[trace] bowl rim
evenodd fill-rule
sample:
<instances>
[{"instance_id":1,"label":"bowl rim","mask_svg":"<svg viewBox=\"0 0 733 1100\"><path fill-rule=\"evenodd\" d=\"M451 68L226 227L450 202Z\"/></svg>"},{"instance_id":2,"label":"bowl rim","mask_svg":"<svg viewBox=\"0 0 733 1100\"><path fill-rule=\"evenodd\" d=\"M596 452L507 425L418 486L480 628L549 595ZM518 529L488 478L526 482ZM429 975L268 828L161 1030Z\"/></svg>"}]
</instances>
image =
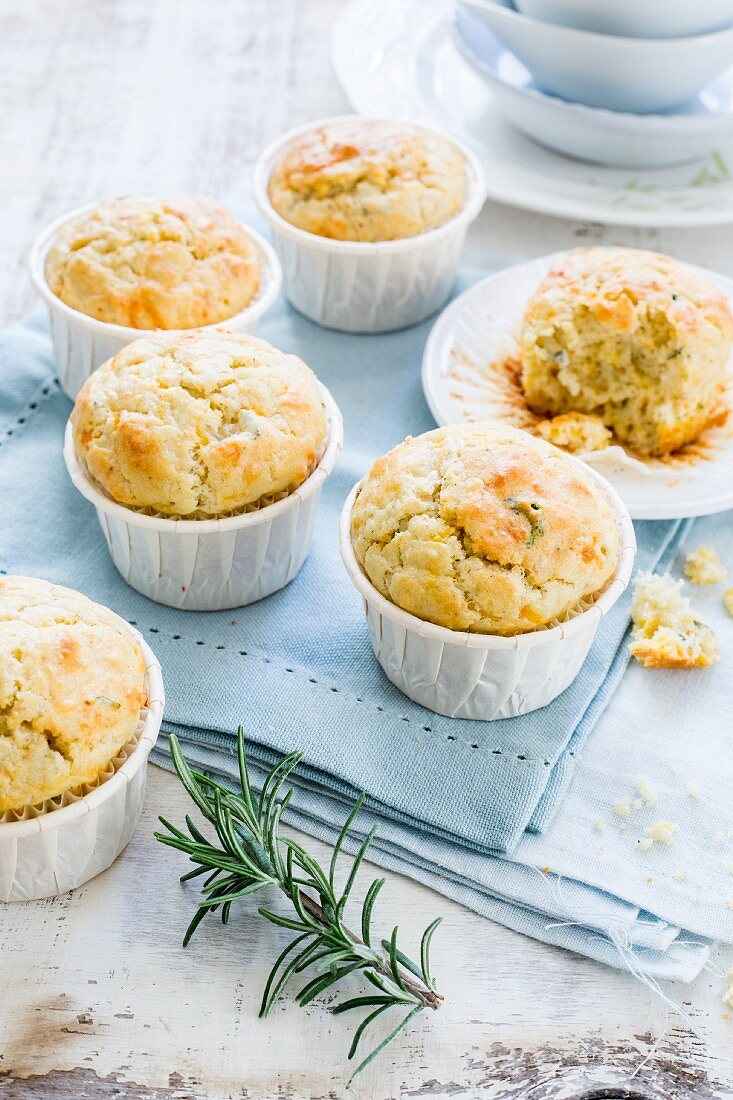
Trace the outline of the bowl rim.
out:
<instances>
[{"instance_id":1,"label":"bowl rim","mask_svg":"<svg viewBox=\"0 0 733 1100\"><path fill-rule=\"evenodd\" d=\"M725 29L731 23L723 23L704 30L695 30L683 35L678 34L661 36L657 35L649 36L657 39L660 37L671 38L699 36ZM527 15L531 18L541 18L544 22L543 16L533 16L522 9L521 4L524 0L517 0L516 7L520 14ZM589 33L612 34L619 36L616 31L599 31L590 30ZM658 11L666 5L667 0L657 0L657 9ZM730 13L730 18L733 18L733 2L726 0L727 5ZM548 0L531 0L541 6L547 4ZM620 34L621 37L632 37L636 38L641 37L637 34L629 35ZM622 5L628 10L629 6L628 2ZM676 6L681 7L687 6L683 3L681 3ZM571 26L571 24L562 23L563 26ZM574 28L583 30L588 28L579 27ZM553 0L549 0L550 5L552 6Z\"/></svg>"},{"instance_id":2,"label":"bowl rim","mask_svg":"<svg viewBox=\"0 0 733 1100\"><path fill-rule=\"evenodd\" d=\"M258 210L279 236L284 236L315 249L345 255L362 256L401 252L425 246L473 222L486 201L486 185L484 169L475 153L465 144L436 126L420 124L411 119L380 115L366 116L351 112L312 120L288 131L271 142L259 155L252 173L252 188ZM464 156L468 169L468 194L461 209L442 225L414 236L385 241L344 241L318 235L294 226L276 211L269 199L268 184L275 162L297 138L324 125L356 120L364 122L391 122L443 137Z\"/></svg>"},{"instance_id":3,"label":"bowl rim","mask_svg":"<svg viewBox=\"0 0 733 1100\"><path fill-rule=\"evenodd\" d=\"M352 582L366 602L376 607L379 613L406 630L426 638L462 648L489 650L516 650L561 641L583 630L594 620L596 627L626 589L631 578L636 552L636 538L631 518L622 500L607 480L593 468L570 455L564 455L584 469L600 487L613 507L619 532L619 557L615 572L592 605L572 618L553 627L508 636L457 631L423 620L393 603L379 592L366 575L356 557L351 536L351 521L354 502L365 478L360 479L352 488L344 504L339 521L339 545L342 559Z\"/></svg>"},{"instance_id":4,"label":"bowl rim","mask_svg":"<svg viewBox=\"0 0 733 1100\"><path fill-rule=\"evenodd\" d=\"M725 123L733 129L733 109L711 111L706 114L673 114L658 112L615 111L611 109L570 101L537 88L517 84L507 79L494 67L476 52L460 31L454 12L448 19L448 30L454 44L464 60L487 80L523 98L529 99L547 110L551 110L569 123L573 115L589 124L597 122L633 137L658 136L662 130L665 138L671 138L679 132L693 130L719 132ZM515 56L500 40L492 28L487 28L505 53ZM701 93L726 74L722 73L703 86ZM525 69L525 64L516 58Z\"/></svg>"},{"instance_id":5,"label":"bowl rim","mask_svg":"<svg viewBox=\"0 0 733 1100\"><path fill-rule=\"evenodd\" d=\"M553 23L544 22L493 0L457 0L460 4L481 11L488 11L519 25L525 25L561 40L565 38L567 42L575 42L578 47L585 45L625 54L628 50L643 52L653 48L675 54L686 53L702 46L716 44L729 38L733 40L733 24L719 29L698 34L672 38L640 37L607 34Z\"/></svg>"},{"instance_id":6,"label":"bowl rim","mask_svg":"<svg viewBox=\"0 0 733 1100\"><path fill-rule=\"evenodd\" d=\"M224 532L257 526L271 521L305 500L320 488L333 471L337 457L343 445L343 420L341 412L329 390L317 379L325 405L329 430L325 449L316 467L304 482L285 497L255 511L220 518L193 519L153 516L126 506L112 499L94 484L76 455L71 418L67 421L64 434L63 457L70 477L76 489L100 511L119 519L129 525L167 533L200 535L215 532Z\"/></svg>"},{"instance_id":7,"label":"bowl rim","mask_svg":"<svg viewBox=\"0 0 733 1100\"><path fill-rule=\"evenodd\" d=\"M66 825L96 810L99 805L112 797L145 766L150 752L156 743L160 731L165 703L165 694L160 663L139 631L120 616L111 612L139 644L143 654L148 695L147 701L141 712L145 714L143 726L135 747L121 767L107 780L71 804L43 813L36 817L12 822L0 822L0 846L24 836L43 832Z\"/></svg>"},{"instance_id":8,"label":"bowl rim","mask_svg":"<svg viewBox=\"0 0 733 1100\"><path fill-rule=\"evenodd\" d=\"M261 281L255 296L244 309L226 319L186 329L141 329L100 320L70 306L51 290L45 275L45 262L52 243L63 226L100 206L102 202L91 202L61 215L43 229L33 242L28 257L29 272L32 285L50 308L66 316L68 320L97 334L115 338L126 343L157 332L192 332L199 328L232 327L256 322L271 308L280 293L282 282L282 271L278 256L270 243L254 228L238 219L238 223L253 242L259 262Z\"/></svg>"}]
</instances>

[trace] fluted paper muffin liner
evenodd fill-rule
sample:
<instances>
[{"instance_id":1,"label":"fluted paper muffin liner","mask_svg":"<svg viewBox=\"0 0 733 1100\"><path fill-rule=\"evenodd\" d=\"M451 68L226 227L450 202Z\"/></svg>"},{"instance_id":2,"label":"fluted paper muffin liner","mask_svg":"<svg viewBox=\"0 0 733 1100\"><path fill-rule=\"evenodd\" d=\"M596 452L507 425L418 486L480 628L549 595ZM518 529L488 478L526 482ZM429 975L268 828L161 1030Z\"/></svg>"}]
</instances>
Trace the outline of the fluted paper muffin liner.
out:
<instances>
[{"instance_id":1,"label":"fluted paper muffin liner","mask_svg":"<svg viewBox=\"0 0 733 1100\"><path fill-rule=\"evenodd\" d=\"M596 598L582 601L561 620L537 630L513 636L460 632L426 622L396 606L379 592L364 573L354 553L351 534L352 508L361 483L354 487L343 508L340 523L340 547L343 560L354 585L361 594L374 653L389 680L409 698L432 711L450 717L488 721L527 713L547 705L570 685L581 669L601 620L625 590L630 580L637 545L629 513L611 486L592 469L586 468L612 504L617 520L620 550L618 566L613 577Z\"/></svg>"},{"instance_id":2,"label":"fluted paper muffin liner","mask_svg":"<svg viewBox=\"0 0 733 1100\"><path fill-rule=\"evenodd\" d=\"M385 332L410 326L430 316L445 303L455 283L458 264L468 226L476 219L485 199L485 186L482 167L470 150L451 137L447 138L465 156L468 178L467 195L461 212L440 227L412 237L383 242L348 242L322 237L296 228L278 214L269 200L268 185L274 167L297 138L319 127L354 117L342 116L311 121L279 138L262 153L255 167L253 185L258 208L271 227L282 267L285 293L292 305L302 314L326 327L348 332L367 333Z\"/></svg>"},{"instance_id":3,"label":"fluted paper muffin liner","mask_svg":"<svg viewBox=\"0 0 733 1100\"><path fill-rule=\"evenodd\" d=\"M251 604L284 587L297 575L310 549L322 486L332 471L343 442L343 426L340 412L326 387L321 387L329 428L326 447L313 473L297 488L267 504L267 498L252 510L216 519L176 519L137 511L113 501L92 480L76 456L70 422L65 432L64 457L71 479L78 490L93 503L113 561L125 581L142 594L159 603L188 610L222 610Z\"/></svg>"},{"instance_id":4,"label":"fluted paper muffin liner","mask_svg":"<svg viewBox=\"0 0 733 1100\"><path fill-rule=\"evenodd\" d=\"M147 703L141 712L139 724L133 737L91 783L20 811L10 811L0 816L0 900L6 902L31 900L55 896L80 886L109 867L129 842L138 823L144 799L148 756L158 737L164 706L164 692L159 662L141 636L125 623L140 644L146 668Z\"/></svg>"},{"instance_id":5,"label":"fluted paper muffin liner","mask_svg":"<svg viewBox=\"0 0 733 1100\"><path fill-rule=\"evenodd\" d=\"M30 275L35 288L48 305L56 370L61 389L73 400L91 373L104 362L133 341L158 330L133 328L100 321L67 305L51 290L45 275L46 256L62 226L94 208L96 204L89 204L57 219L35 241L30 254ZM260 319L274 303L280 291L282 275L277 255L270 244L259 234L247 225L242 226L254 244L260 266L260 285L256 295L244 310L207 328L219 327L245 333L255 334Z\"/></svg>"}]
</instances>

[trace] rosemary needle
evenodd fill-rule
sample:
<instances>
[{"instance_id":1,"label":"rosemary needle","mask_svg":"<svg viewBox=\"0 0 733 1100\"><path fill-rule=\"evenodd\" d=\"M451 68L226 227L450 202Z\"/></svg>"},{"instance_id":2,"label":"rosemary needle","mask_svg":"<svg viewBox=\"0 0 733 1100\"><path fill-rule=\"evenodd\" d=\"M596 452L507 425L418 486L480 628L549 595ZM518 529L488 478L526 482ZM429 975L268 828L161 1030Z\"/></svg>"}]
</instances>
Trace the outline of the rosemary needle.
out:
<instances>
[{"instance_id":1,"label":"rosemary needle","mask_svg":"<svg viewBox=\"0 0 733 1100\"><path fill-rule=\"evenodd\" d=\"M233 903L269 887L277 887L291 902L294 914L285 916L262 907L258 911L269 922L297 933L273 964L261 999L260 1016L268 1016L289 981L309 970L308 979L296 995L302 1007L354 973L362 975L375 992L341 1001L331 1009L336 1014L363 1009L369 1010L358 1026L347 1058L354 1059L365 1032L377 1018L396 1008L404 1014L394 1028L360 1061L350 1079L366 1067L422 1009L438 1009L444 999L435 989L430 972L430 943L441 918L429 925L422 937L419 963L414 962L398 948L398 927L375 948L372 943L372 911L385 879L373 880L361 906L360 937L343 924L343 915L358 873L375 833L371 829L359 847L342 890L336 887L336 870L344 844L365 797L359 796L337 839L327 872L295 839L280 835L280 817L293 796L292 788L282 793L285 782L302 757L296 752L282 758L266 777L259 797L252 791L246 761L243 727L237 733L240 792L234 793L204 774L190 769L175 735L170 737L171 756L177 773L187 793L216 834L218 844L209 840L186 814L186 832L160 817L165 832L154 834L158 841L186 853L195 867L181 878L183 882L206 874L196 912L183 938L186 946L206 914L220 909L223 923L227 924Z\"/></svg>"}]
</instances>

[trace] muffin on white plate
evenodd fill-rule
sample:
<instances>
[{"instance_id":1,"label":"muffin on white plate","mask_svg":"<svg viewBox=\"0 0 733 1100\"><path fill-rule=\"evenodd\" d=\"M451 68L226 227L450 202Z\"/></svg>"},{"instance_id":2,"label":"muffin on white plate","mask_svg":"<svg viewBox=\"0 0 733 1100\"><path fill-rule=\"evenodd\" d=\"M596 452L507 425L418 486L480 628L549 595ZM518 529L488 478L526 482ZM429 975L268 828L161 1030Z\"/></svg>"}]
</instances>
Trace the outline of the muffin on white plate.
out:
<instances>
[{"instance_id":1,"label":"muffin on white plate","mask_svg":"<svg viewBox=\"0 0 733 1100\"><path fill-rule=\"evenodd\" d=\"M185 333L157 333L136 341L95 371L79 394L67 430L65 458L76 487L94 503L114 561L126 581L152 599L180 607L211 610L250 603L286 585L298 571L309 551L320 488L333 467L342 439L341 417L330 395L303 361L254 337L221 329L200 329Z\"/></svg>"},{"instance_id":2,"label":"muffin on white plate","mask_svg":"<svg viewBox=\"0 0 733 1100\"><path fill-rule=\"evenodd\" d=\"M565 689L580 669L601 617L628 584L635 545L630 517L614 492L599 474L554 447L519 430L492 423L450 426L407 440L379 459L352 493L342 515L341 548L348 571L365 599L370 632L377 657L389 678L414 700L445 715L488 720L537 709Z\"/></svg>"},{"instance_id":3,"label":"muffin on white plate","mask_svg":"<svg viewBox=\"0 0 733 1100\"><path fill-rule=\"evenodd\" d=\"M480 211L484 196L483 172L470 151L443 134L403 121L343 116L316 121L288 133L263 152L254 171L255 196L261 211L274 230L277 250L283 263L286 294L297 309L321 324L346 331L376 332L405 327L425 318L445 301L452 286L467 227Z\"/></svg>"},{"instance_id":4,"label":"muffin on white plate","mask_svg":"<svg viewBox=\"0 0 733 1100\"><path fill-rule=\"evenodd\" d=\"M72 399L91 370L143 332L155 329L184 330L223 323L239 331L254 331L258 320L275 299L280 285L279 265L273 251L257 233L241 224L228 210L207 198L191 197L175 199L129 196L84 208L58 220L38 238L31 257L31 272L35 285L50 307L57 367L62 387Z\"/></svg>"},{"instance_id":5,"label":"muffin on white plate","mask_svg":"<svg viewBox=\"0 0 733 1100\"><path fill-rule=\"evenodd\" d=\"M47 896L77 886L108 866L127 843L137 822L142 802L147 756L156 739L162 714L163 694L159 666L143 640L118 616L73 590L30 577L0 576L0 898L7 900Z\"/></svg>"},{"instance_id":6,"label":"muffin on white plate","mask_svg":"<svg viewBox=\"0 0 733 1100\"><path fill-rule=\"evenodd\" d=\"M535 412L551 415L575 412L598 415L619 441L642 455L663 456L696 439L709 422L728 369L733 338L733 321L727 299L704 275L663 255L638 249L596 247L576 249L554 265L527 305L521 333L522 384L527 403Z\"/></svg>"}]
</instances>

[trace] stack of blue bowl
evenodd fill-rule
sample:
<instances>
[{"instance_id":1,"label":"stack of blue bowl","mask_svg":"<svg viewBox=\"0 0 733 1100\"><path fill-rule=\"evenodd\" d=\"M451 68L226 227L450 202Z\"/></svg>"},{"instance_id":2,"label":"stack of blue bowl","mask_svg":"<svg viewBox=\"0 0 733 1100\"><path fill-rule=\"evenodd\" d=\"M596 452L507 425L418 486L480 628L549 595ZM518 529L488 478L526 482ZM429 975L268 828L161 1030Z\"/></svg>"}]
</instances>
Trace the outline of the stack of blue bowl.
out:
<instances>
[{"instance_id":1,"label":"stack of blue bowl","mask_svg":"<svg viewBox=\"0 0 733 1100\"><path fill-rule=\"evenodd\" d=\"M457 0L451 29L463 56L491 87L500 110L515 126L541 143L571 156L606 165L648 167L676 164L723 151L733 143L733 0L516 0L516 7L508 0Z\"/></svg>"}]
</instances>

